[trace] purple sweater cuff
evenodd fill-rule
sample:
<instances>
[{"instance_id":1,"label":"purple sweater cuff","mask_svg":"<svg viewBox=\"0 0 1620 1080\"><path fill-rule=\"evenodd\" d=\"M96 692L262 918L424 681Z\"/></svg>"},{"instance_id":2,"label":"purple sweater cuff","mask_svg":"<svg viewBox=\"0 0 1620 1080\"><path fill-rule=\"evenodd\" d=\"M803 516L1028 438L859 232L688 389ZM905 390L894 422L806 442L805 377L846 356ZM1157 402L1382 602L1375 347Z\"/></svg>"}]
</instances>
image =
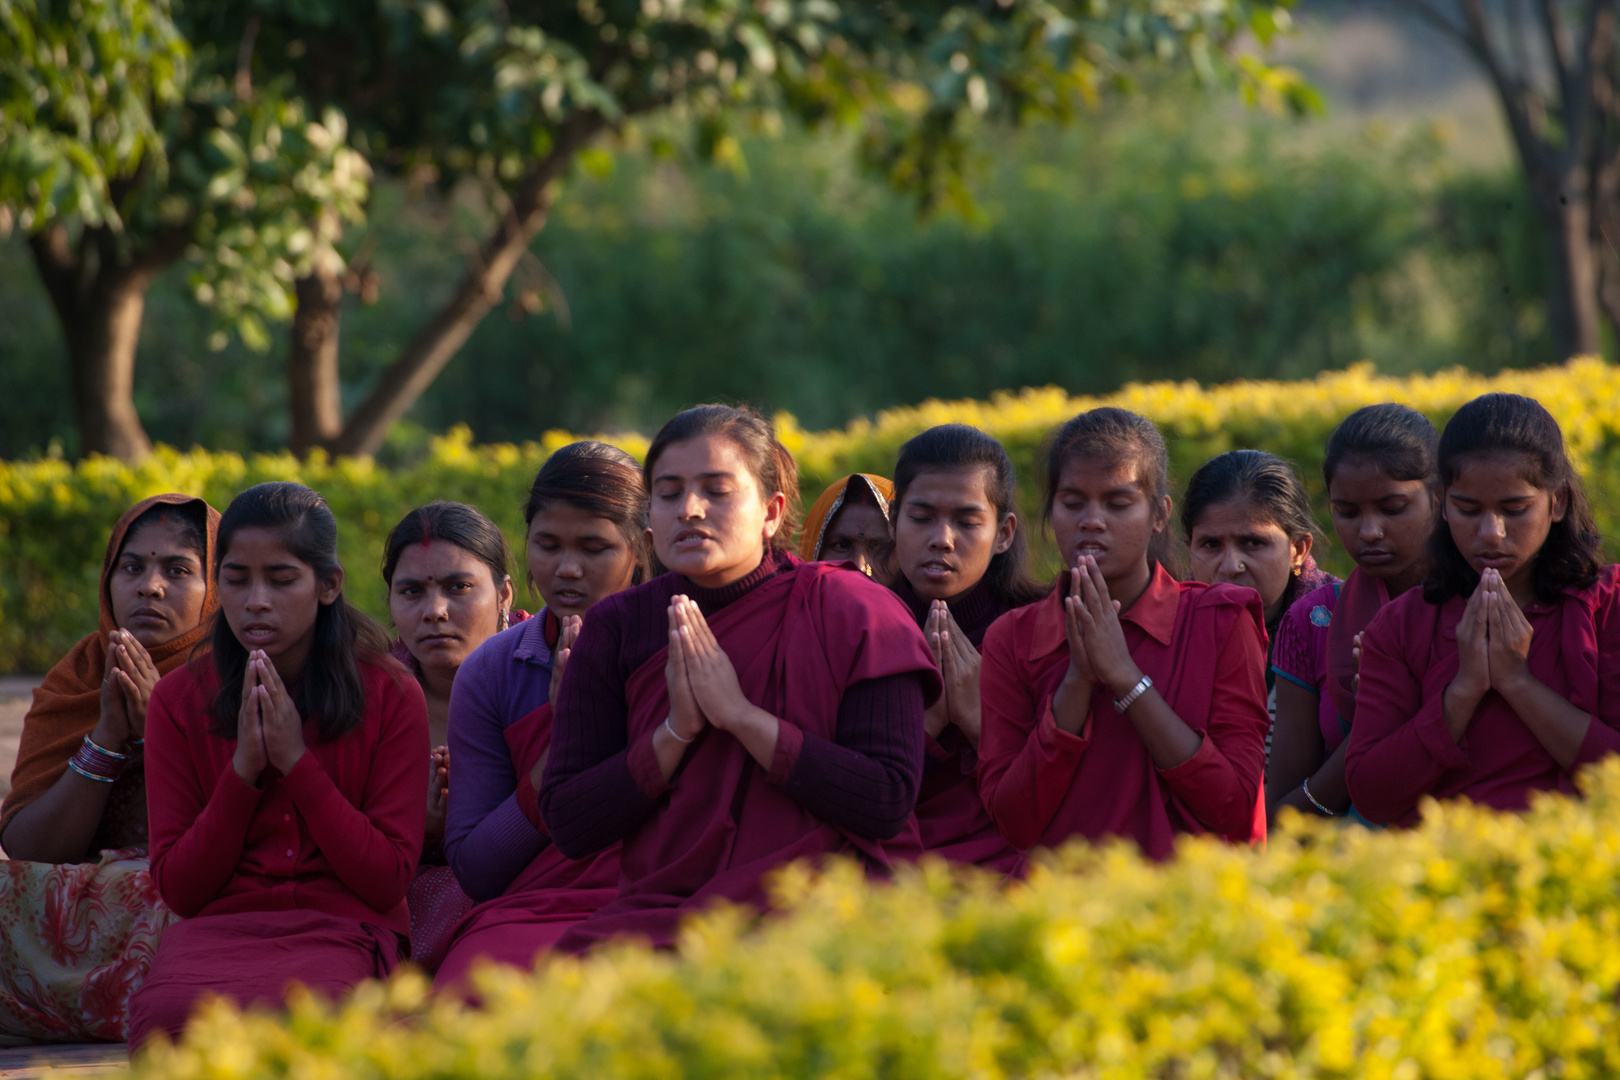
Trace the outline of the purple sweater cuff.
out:
<instances>
[{"instance_id":1,"label":"purple sweater cuff","mask_svg":"<svg viewBox=\"0 0 1620 1080\"><path fill-rule=\"evenodd\" d=\"M769 772L770 783L780 786L785 785L797 765L804 742L804 731L796 725L786 720L779 720L777 740Z\"/></svg>"},{"instance_id":2,"label":"purple sweater cuff","mask_svg":"<svg viewBox=\"0 0 1620 1080\"><path fill-rule=\"evenodd\" d=\"M458 881L471 900L482 902L500 896L517 876L548 844L549 840L530 823L515 793L498 805L462 841L447 852L447 858Z\"/></svg>"},{"instance_id":3,"label":"purple sweater cuff","mask_svg":"<svg viewBox=\"0 0 1620 1080\"><path fill-rule=\"evenodd\" d=\"M649 800L656 800L668 789L669 783L663 776L654 748L654 736L648 736L633 743L628 749L626 763L630 774L641 793Z\"/></svg>"}]
</instances>

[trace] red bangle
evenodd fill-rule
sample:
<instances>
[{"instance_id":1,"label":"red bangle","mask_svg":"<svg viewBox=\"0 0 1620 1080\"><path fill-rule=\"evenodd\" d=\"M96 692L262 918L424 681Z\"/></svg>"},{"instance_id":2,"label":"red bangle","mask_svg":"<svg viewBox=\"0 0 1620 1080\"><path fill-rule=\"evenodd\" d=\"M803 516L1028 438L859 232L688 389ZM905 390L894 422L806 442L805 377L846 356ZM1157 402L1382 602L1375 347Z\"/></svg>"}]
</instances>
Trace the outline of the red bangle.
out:
<instances>
[{"instance_id":1,"label":"red bangle","mask_svg":"<svg viewBox=\"0 0 1620 1080\"><path fill-rule=\"evenodd\" d=\"M69 767L89 779L109 783L119 778L128 762L128 755L119 754L101 747L86 734L80 747L69 761Z\"/></svg>"}]
</instances>

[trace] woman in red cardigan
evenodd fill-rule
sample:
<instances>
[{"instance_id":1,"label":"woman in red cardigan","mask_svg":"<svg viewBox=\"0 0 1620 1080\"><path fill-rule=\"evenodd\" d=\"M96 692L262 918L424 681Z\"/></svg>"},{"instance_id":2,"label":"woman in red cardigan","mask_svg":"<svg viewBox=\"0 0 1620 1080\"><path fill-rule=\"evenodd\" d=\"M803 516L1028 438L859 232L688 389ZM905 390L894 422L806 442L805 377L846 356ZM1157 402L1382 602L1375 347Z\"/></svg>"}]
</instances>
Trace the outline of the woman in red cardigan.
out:
<instances>
[{"instance_id":1,"label":"woman in red cardigan","mask_svg":"<svg viewBox=\"0 0 1620 1080\"><path fill-rule=\"evenodd\" d=\"M1123 409L1101 408L1076 416L1053 433L1046 457L1046 511L1068 569L1048 598L1001 617L985 636L981 674L982 716L978 774L985 805L1003 834L1017 847L1054 846L1070 838L1128 837L1153 859L1169 857L1178 833L1213 833L1241 843L1264 838L1264 813L1260 795L1267 716L1264 676L1265 642L1259 596L1250 587L1175 581L1159 562L1171 511L1165 443L1150 421Z\"/></svg>"},{"instance_id":2,"label":"woman in red cardigan","mask_svg":"<svg viewBox=\"0 0 1620 1080\"><path fill-rule=\"evenodd\" d=\"M428 728L423 692L387 653L387 636L344 600L334 518L321 496L300 484L267 482L238 495L221 519L215 560L222 618L215 621L211 652L161 679L152 695L147 722L147 774L152 875L165 902L182 918L165 935L145 984L132 1000L129 1039L133 1049L158 1030L179 1037L197 1001L217 994L239 1003L279 1006L292 982L334 997L365 978L386 975L404 955L410 923L404 898L423 844L427 794Z\"/></svg>"},{"instance_id":3,"label":"woman in red cardigan","mask_svg":"<svg viewBox=\"0 0 1620 1080\"><path fill-rule=\"evenodd\" d=\"M1620 748L1620 571L1600 563L1599 536L1555 419L1535 400L1517 395L1489 394L1464 405L1447 424L1438 446L1442 520L1430 538L1432 568L1422 590L1409 590L1383 608L1364 631L1355 717L1346 752L1345 778L1357 811L1374 823L1415 824L1423 796L1464 798L1502 810L1522 810L1536 790L1575 792L1574 772Z\"/></svg>"}]
</instances>

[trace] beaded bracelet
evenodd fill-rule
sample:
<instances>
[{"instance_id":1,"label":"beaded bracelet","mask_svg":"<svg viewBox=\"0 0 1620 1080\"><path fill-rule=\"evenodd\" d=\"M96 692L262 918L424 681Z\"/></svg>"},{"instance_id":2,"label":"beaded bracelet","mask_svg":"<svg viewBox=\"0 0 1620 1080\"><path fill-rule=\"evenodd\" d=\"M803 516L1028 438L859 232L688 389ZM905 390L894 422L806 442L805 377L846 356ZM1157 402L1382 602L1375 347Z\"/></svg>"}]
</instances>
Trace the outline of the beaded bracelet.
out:
<instances>
[{"instance_id":1,"label":"beaded bracelet","mask_svg":"<svg viewBox=\"0 0 1620 1080\"><path fill-rule=\"evenodd\" d=\"M116 753L98 745L86 734L81 745L68 764L74 771L87 778L100 782L111 783L121 775L129 759L128 755Z\"/></svg>"}]
</instances>

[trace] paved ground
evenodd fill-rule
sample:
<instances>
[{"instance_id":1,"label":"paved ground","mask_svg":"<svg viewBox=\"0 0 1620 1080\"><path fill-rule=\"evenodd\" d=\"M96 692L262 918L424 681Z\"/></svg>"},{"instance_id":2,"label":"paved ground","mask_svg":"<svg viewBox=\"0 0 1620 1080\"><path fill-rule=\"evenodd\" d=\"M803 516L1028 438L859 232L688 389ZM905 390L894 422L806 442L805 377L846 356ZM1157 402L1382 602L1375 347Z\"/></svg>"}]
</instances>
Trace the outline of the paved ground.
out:
<instances>
[{"instance_id":1,"label":"paved ground","mask_svg":"<svg viewBox=\"0 0 1620 1080\"><path fill-rule=\"evenodd\" d=\"M24 1078L51 1078L88 1077L112 1070L127 1070L127 1052L124 1044L60 1044L0 1049L0 1080L20 1080Z\"/></svg>"},{"instance_id":2,"label":"paved ground","mask_svg":"<svg viewBox=\"0 0 1620 1080\"><path fill-rule=\"evenodd\" d=\"M10 677L0 678L0 798L10 791L10 778L14 764L24 716L31 701L32 688L41 680L37 677Z\"/></svg>"}]
</instances>

